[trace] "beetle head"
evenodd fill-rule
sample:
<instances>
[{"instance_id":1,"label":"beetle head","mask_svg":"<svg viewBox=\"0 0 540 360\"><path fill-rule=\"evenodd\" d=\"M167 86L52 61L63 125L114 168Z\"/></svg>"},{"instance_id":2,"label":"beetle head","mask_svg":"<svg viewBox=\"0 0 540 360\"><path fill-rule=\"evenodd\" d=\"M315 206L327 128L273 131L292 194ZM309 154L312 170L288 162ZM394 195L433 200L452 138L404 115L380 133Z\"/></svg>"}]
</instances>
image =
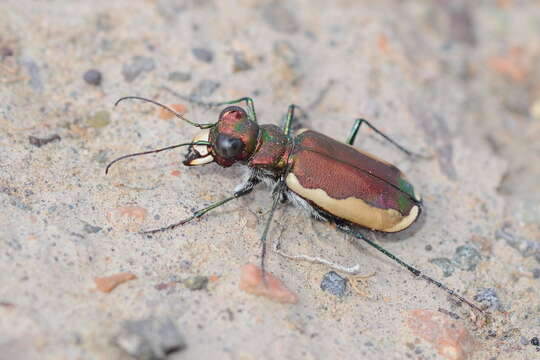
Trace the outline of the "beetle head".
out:
<instances>
[{"instance_id":1,"label":"beetle head","mask_svg":"<svg viewBox=\"0 0 540 360\"><path fill-rule=\"evenodd\" d=\"M212 128L204 130L193 139L193 142L202 141L208 141L211 145L193 145L189 147L188 152L184 161L185 165L190 166L207 164L213 161L224 167L230 166L236 162L248 160L256 149L259 129L258 124L249 119L247 113L243 108L236 106L229 106L222 111L216 124Z\"/></svg>"},{"instance_id":2,"label":"beetle head","mask_svg":"<svg viewBox=\"0 0 540 360\"><path fill-rule=\"evenodd\" d=\"M126 96L117 100L115 106L126 99L133 99L151 103L170 112L180 119L203 130L200 134L195 137L192 142L168 146L164 148L124 155L110 162L105 169L106 174L113 164L127 158L159 152L185 146L189 146L187 154L183 163L188 166L203 165L214 161L225 168L237 162L247 161L255 151L257 146L258 140L259 127L255 121L250 120L245 110L237 106L229 106L222 111L216 123L197 123L186 119L183 115L168 107L156 101L138 96Z\"/></svg>"}]
</instances>

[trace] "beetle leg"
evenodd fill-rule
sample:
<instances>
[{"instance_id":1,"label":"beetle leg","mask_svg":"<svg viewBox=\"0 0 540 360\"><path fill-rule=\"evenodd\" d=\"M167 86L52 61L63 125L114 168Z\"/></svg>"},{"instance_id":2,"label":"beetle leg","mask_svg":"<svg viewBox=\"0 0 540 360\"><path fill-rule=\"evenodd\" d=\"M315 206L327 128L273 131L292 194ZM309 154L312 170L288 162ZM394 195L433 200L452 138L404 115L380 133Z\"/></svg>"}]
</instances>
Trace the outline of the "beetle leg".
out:
<instances>
[{"instance_id":1,"label":"beetle leg","mask_svg":"<svg viewBox=\"0 0 540 360\"><path fill-rule=\"evenodd\" d=\"M290 135L292 123L294 119L294 113L295 109L297 106L293 104L292 104L290 105L289 106L288 111L284 121L282 125L282 128L285 135L288 136Z\"/></svg>"},{"instance_id":2,"label":"beetle leg","mask_svg":"<svg viewBox=\"0 0 540 360\"><path fill-rule=\"evenodd\" d=\"M285 183L284 178L281 178L276 184L274 188L272 193L273 197L273 203L261 237L261 265L262 277L265 284L266 284L265 271L266 243L268 233L273 216L278 204L280 203L282 196L282 192L284 191Z\"/></svg>"},{"instance_id":3,"label":"beetle leg","mask_svg":"<svg viewBox=\"0 0 540 360\"><path fill-rule=\"evenodd\" d=\"M366 124L367 126L386 140L395 146L400 150L409 156L423 158L430 158L432 157L414 153L407 149L402 146L385 134L376 128L372 125L366 120L359 118L361 119L356 119L354 124L347 138L346 143L350 145L353 145L359 130L362 124Z\"/></svg>"},{"instance_id":4,"label":"beetle leg","mask_svg":"<svg viewBox=\"0 0 540 360\"><path fill-rule=\"evenodd\" d=\"M173 90L163 85L162 88L177 97L181 99L189 102L195 104L208 107L215 107L219 106L230 105L238 103L245 101L249 111L250 120L257 122L257 119L253 99L250 97L244 97L230 101L220 102L206 102L200 101L196 95L192 95L188 96L180 94Z\"/></svg>"},{"instance_id":5,"label":"beetle leg","mask_svg":"<svg viewBox=\"0 0 540 360\"><path fill-rule=\"evenodd\" d=\"M236 190L232 196L216 202L202 209L200 209L194 212L193 215L178 222L165 227L160 228L152 230L140 232L143 234L153 234L155 233L173 229L177 227L185 224L197 218L201 217L210 211L232 200L236 199L249 193L253 190L254 186L261 181L253 175L247 179L245 183L240 185Z\"/></svg>"},{"instance_id":6,"label":"beetle leg","mask_svg":"<svg viewBox=\"0 0 540 360\"><path fill-rule=\"evenodd\" d=\"M302 127L301 123L295 124L304 117L308 118L303 108L291 103L291 105L289 105L287 114L284 118L281 127L283 131L286 136L290 136L291 132L298 129ZM295 117L295 110L301 110L301 115Z\"/></svg>"}]
</instances>

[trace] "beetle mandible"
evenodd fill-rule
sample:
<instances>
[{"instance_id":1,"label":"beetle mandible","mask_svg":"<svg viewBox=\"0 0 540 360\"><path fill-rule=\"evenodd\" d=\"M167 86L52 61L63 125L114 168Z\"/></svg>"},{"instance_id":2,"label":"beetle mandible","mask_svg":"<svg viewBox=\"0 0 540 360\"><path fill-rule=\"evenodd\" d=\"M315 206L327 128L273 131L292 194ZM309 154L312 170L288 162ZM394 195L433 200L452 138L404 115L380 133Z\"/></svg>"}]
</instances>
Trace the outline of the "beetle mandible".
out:
<instances>
[{"instance_id":1,"label":"beetle mandible","mask_svg":"<svg viewBox=\"0 0 540 360\"><path fill-rule=\"evenodd\" d=\"M191 216L171 225L142 233L151 234L175 228L195 219L228 202L248 194L262 181L272 188L273 203L261 237L262 248L261 267L264 275L267 235L275 209L280 202L289 202L305 211L314 218L335 224L336 228L363 241L409 270L414 276L419 277L444 290L453 297L483 314L480 308L440 282L424 274L419 270L405 262L361 233L359 228L388 233L398 232L409 228L418 218L422 209L422 202L411 184L396 166L352 146L363 123L409 156L414 155L364 119L356 119L347 139L344 144L313 130L302 129L292 135L292 128L296 106L290 105L282 126L258 124L253 100L248 97L226 102L204 104L210 106L225 106L215 123L195 123L168 107L151 99L135 96L119 98L115 105L130 98L152 103L169 111L182 120L203 130L192 141L159 149L126 155L113 160L106 168L106 174L111 165L125 158L159 152L188 145L188 152L183 162L186 166L204 165L214 162L223 167L228 167L236 163L247 166L248 171L246 180L236 188L231 196L194 212ZM246 102L247 109L234 105Z\"/></svg>"}]
</instances>

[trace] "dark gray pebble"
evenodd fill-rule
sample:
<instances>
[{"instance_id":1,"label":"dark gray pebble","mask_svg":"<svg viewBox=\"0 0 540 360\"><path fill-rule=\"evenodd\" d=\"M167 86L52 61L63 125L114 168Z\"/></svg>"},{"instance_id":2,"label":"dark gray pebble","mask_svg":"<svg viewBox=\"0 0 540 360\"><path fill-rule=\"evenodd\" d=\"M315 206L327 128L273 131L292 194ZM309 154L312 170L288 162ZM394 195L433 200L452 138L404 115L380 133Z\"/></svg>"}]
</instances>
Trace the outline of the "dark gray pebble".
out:
<instances>
[{"instance_id":1,"label":"dark gray pebble","mask_svg":"<svg viewBox=\"0 0 540 360\"><path fill-rule=\"evenodd\" d=\"M210 63L214 60L214 55L212 51L208 49L202 48L192 48L192 53L196 59L203 62Z\"/></svg>"},{"instance_id":2,"label":"dark gray pebble","mask_svg":"<svg viewBox=\"0 0 540 360\"><path fill-rule=\"evenodd\" d=\"M503 311L504 309L502 304L494 288L487 288L483 289L474 296L474 300L479 302L483 302L487 303L490 309L493 310Z\"/></svg>"},{"instance_id":3,"label":"dark gray pebble","mask_svg":"<svg viewBox=\"0 0 540 360\"><path fill-rule=\"evenodd\" d=\"M151 318L136 321L130 320L124 322L122 331L115 339L115 343L122 349L134 357L140 360L155 360L166 359L168 355L181 350L186 347L185 339L179 331L174 322L171 319L150 317Z\"/></svg>"},{"instance_id":4,"label":"dark gray pebble","mask_svg":"<svg viewBox=\"0 0 540 360\"><path fill-rule=\"evenodd\" d=\"M87 71L86 71L83 76L85 82L91 85L98 86L100 85L102 80L102 76L101 72L95 69L91 69Z\"/></svg>"},{"instance_id":5,"label":"dark gray pebble","mask_svg":"<svg viewBox=\"0 0 540 360\"><path fill-rule=\"evenodd\" d=\"M320 286L322 290L330 293L336 296L342 297L346 294L347 286L347 280L335 272L331 271L326 273L323 278L321 282Z\"/></svg>"},{"instance_id":6,"label":"dark gray pebble","mask_svg":"<svg viewBox=\"0 0 540 360\"><path fill-rule=\"evenodd\" d=\"M85 224L83 227L83 229L86 233L90 234L92 233L96 233L102 230L102 228L97 226L94 226L89 224Z\"/></svg>"},{"instance_id":7,"label":"dark gray pebble","mask_svg":"<svg viewBox=\"0 0 540 360\"><path fill-rule=\"evenodd\" d=\"M143 72L149 72L155 69L155 60L149 57L139 56L134 56L131 63L124 65L122 73L126 82L131 82L134 80Z\"/></svg>"},{"instance_id":8,"label":"dark gray pebble","mask_svg":"<svg viewBox=\"0 0 540 360\"><path fill-rule=\"evenodd\" d=\"M61 141L61 137L57 134L55 134L51 136L46 138L40 138L32 136L28 136L29 142L30 144L36 146L36 147L40 147L54 141Z\"/></svg>"}]
</instances>

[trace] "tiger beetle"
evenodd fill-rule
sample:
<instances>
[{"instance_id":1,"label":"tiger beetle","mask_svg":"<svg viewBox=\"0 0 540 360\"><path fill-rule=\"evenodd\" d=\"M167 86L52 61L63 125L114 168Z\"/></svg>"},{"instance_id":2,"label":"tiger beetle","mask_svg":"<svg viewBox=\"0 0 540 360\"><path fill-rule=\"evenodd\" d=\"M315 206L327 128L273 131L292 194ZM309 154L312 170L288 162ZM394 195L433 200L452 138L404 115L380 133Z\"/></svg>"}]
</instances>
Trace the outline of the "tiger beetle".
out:
<instances>
[{"instance_id":1,"label":"tiger beetle","mask_svg":"<svg viewBox=\"0 0 540 360\"><path fill-rule=\"evenodd\" d=\"M313 130L302 129L292 135L292 128L296 106L290 105L282 126L258 124L253 100L248 97L226 102L212 103L196 102L208 106L225 106L215 123L195 123L165 105L152 100L136 96L129 96L118 99L115 105L130 98L151 103L169 111L182 120L203 130L192 141L154 150L125 155L114 160L106 166L106 174L113 164L125 158L164 151L188 145L188 151L183 162L186 166L204 165L214 162L225 168L237 163L247 166L247 175L243 183L237 186L231 196L196 211L189 217L171 225L142 233L151 234L176 228L202 216L226 203L250 193L258 183L264 182L272 188L273 203L261 237L261 268L264 274L267 235L276 208L280 202L290 202L316 219L334 224L338 230L361 240L404 267L414 275L444 290L452 297L483 314L483 310L442 283L426 275L368 238L360 232L361 228L386 233L394 233L407 229L418 219L422 209L422 202L411 184L396 166L352 146L362 123L409 156L415 155L384 134L364 119L356 119L344 144ZM288 257L311 260L326 264L343 271L352 270L322 259L302 255ZM233 104L245 103L248 111Z\"/></svg>"}]
</instances>

